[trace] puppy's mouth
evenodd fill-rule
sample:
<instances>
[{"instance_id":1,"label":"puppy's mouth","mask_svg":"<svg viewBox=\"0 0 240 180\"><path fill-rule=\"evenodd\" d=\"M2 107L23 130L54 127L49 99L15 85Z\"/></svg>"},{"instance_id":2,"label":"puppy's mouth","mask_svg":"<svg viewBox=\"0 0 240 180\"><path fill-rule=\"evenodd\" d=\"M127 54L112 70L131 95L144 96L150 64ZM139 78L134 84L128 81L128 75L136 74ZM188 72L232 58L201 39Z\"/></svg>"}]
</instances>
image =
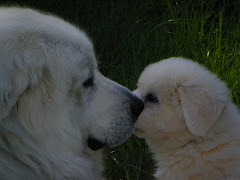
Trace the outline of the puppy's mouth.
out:
<instances>
[{"instance_id":1,"label":"puppy's mouth","mask_svg":"<svg viewBox=\"0 0 240 180\"><path fill-rule=\"evenodd\" d=\"M138 128L134 128L133 133L134 134L139 137L141 137L141 136L144 132L144 131Z\"/></svg>"},{"instance_id":2,"label":"puppy's mouth","mask_svg":"<svg viewBox=\"0 0 240 180\"><path fill-rule=\"evenodd\" d=\"M133 132L135 133L136 132L140 133L144 131L143 130L136 128L135 127Z\"/></svg>"},{"instance_id":3,"label":"puppy's mouth","mask_svg":"<svg viewBox=\"0 0 240 180\"><path fill-rule=\"evenodd\" d=\"M107 145L101 141L94 138L93 137L89 137L88 140L87 144L88 142L88 147L94 151L96 151L100 149L104 146Z\"/></svg>"}]
</instances>

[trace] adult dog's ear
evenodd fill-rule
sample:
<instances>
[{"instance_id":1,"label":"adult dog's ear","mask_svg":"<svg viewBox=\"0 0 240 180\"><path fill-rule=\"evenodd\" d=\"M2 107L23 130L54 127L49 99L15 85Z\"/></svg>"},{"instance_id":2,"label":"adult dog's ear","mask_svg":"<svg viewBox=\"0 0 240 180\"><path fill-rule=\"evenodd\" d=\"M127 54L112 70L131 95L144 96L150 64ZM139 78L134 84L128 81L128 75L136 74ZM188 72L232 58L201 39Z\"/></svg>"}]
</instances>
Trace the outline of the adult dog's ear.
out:
<instances>
[{"instance_id":1,"label":"adult dog's ear","mask_svg":"<svg viewBox=\"0 0 240 180\"><path fill-rule=\"evenodd\" d=\"M217 120L221 114L225 106L226 102L225 98L225 94L222 94L222 95L215 91L202 87L200 87L196 85L191 85L188 84L184 85L179 85L177 89L178 89L178 92L181 104L182 109L186 124L191 133L198 136L204 136L205 134L208 130Z\"/></svg>"},{"instance_id":2,"label":"adult dog's ear","mask_svg":"<svg viewBox=\"0 0 240 180\"><path fill-rule=\"evenodd\" d=\"M25 47L24 49L20 48L12 47L8 43L0 46L0 121L7 116L10 112L12 108L17 102L20 96L27 90L38 86L42 76L42 71L44 64L44 58L41 47ZM24 45L21 46L24 47Z\"/></svg>"}]
</instances>

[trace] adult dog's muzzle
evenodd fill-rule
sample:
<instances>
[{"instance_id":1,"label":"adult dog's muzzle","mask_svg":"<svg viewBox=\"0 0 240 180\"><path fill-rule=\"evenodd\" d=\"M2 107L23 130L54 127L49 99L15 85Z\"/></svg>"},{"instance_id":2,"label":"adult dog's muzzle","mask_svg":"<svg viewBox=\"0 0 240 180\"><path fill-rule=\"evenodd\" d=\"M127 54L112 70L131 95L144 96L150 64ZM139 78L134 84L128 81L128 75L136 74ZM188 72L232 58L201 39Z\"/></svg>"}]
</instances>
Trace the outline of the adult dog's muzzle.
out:
<instances>
[{"instance_id":1,"label":"adult dog's muzzle","mask_svg":"<svg viewBox=\"0 0 240 180\"><path fill-rule=\"evenodd\" d=\"M131 123L134 124L137 120L139 116L143 110L144 108L144 104L142 100L140 99L135 95L131 95L130 100L129 107L129 111L131 119ZM107 141L105 142L103 142L103 141L93 137L94 136L89 136L89 137L87 141L88 147L95 151L100 149L104 146L107 145L107 146L109 145ZM126 137L127 137L132 133L127 132L126 133ZM120 144L122 141L121 139L120 143L116 143L116 144ZM124 133L123 131L122 133Z\"/></svg>"}]
</instances>

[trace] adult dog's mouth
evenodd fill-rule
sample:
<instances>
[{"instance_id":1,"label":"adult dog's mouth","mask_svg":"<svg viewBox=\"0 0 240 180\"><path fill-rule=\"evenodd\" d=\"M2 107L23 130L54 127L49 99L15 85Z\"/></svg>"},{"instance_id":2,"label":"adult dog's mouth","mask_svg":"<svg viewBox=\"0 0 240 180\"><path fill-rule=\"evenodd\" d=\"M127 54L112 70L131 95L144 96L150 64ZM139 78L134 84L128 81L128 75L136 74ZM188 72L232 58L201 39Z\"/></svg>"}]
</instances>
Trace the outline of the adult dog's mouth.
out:
<instances>
[{"instance_id":1,"label":"adult dog's mouth","mask_svg":"<svg viewBox=\"0 0 240 180\"><path fill-rule=\"evenodd\" d=\"M114 134L109 134L104 140L100 138L96 138L93 136L89 136L87 141L88 147L94 151L96 151L100 149L104 146L106 146L110 148L113 148L121 144L131 135L133 128L134 127L131 127L123 132L119 132Z\"/></svg>"},{"instance_id":2,"label":"adult dog's mouth","mask_svg":"<svg viewBox=\"0 0 240 180\"><path fill-rule=\"evenodd\" d=\"M89 137L88 140L88 147L92 149L94 151L96 151L100 149L104 146L107 145L101 141L96 139L92 137Z\"/></svg>"}]
</instances>

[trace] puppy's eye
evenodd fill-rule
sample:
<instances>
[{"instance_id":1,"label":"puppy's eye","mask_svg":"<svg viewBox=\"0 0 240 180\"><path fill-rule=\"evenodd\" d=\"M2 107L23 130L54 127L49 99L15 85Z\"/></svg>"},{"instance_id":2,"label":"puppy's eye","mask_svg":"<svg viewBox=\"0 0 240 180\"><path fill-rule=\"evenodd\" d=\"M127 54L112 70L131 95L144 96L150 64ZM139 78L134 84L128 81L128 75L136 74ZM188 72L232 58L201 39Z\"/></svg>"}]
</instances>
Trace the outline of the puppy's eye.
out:
<instances>
[{"instance_id":1,"label":"puppy's eye","mask_svg":"<svg viewBox=\"0 0 240 180\"><path fill-rule=\"evenodd\" d=\"M158 102L158 100L156 96L152 93L149 93L146 97L146 101L148 101L154 103Z\"/></svg>"},{"instance_id":2,"label":"puppy's eye","mask_svg":"<svg viewBox=\"0 0 240 180\"><path fill-rule=\"evenodd\" d=\"M89 78L85 81L84 81L83 85L85 88L90 87L92 87L94 84L94 79L92 75L90 78Z\"/></svg>"}]
</instances>

